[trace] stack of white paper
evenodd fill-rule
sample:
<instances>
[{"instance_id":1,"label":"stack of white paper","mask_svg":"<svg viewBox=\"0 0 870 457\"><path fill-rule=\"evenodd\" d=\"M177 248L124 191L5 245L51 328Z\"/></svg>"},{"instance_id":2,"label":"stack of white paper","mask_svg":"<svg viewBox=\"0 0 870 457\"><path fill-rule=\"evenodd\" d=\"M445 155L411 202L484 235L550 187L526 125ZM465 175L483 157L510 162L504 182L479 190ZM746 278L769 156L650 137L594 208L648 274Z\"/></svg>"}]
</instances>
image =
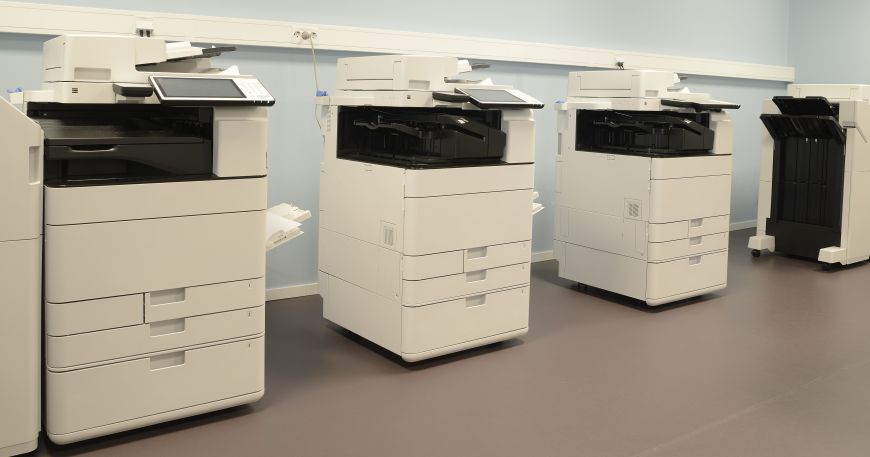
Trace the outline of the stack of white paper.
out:
<instances>
[{"instance_id":1,"label":"stack of white paper","mask_svg":"<svg viewBox=\"0 0 870 457\"><path fill-rule=\"evenodd\" d=\"M192 46L190 42L170 42L166 44L166 51L167 59L169 60L202 55L202 48Z\"/></svg>"},{"instance_id":2,"label":"stack of white paper","mask_svg":"<svg viewBox=\"0 0 870 457\"><path fill-rule=\"evenodd\" d=\"M311 217L310 211L304 210L292 205L283 203L268 209L266 213L266 225L265 242L266 250L268 251L305 233L301 230L301 222Z\"/></svg>"},{"instance_id":3,"label":"stack of white paper","mask_svg":"<svg viewBox=\"0 0 870 457\"><path fill-rule=\"evenodd\" d=\"M533 192L532 205L532 213L533 217L535 215L544 209L543 205L534 201L535 200L539 197L539 193L537 192Z\"/></svg>"}]
</instances>

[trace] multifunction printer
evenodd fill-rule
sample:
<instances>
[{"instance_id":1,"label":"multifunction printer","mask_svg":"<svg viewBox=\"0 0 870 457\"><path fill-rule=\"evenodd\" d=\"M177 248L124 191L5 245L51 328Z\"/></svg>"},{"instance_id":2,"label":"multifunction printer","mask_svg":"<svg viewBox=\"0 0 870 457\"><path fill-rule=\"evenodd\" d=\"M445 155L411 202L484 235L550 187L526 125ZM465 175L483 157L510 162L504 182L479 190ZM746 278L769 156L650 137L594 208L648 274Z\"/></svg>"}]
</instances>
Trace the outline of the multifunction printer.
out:
<instances>
[{"instance_id":1,"label":"multifunction printer","mask_svg":"<svg viewBox=\"0 0 870 457\"><path fill-rule=\"evenodd\" d=\"M5 314L11 303L15 321L2 320L2 326L18 326L12 370L5 360L11 344L2 344L4 370L2 396L15 391L13 419L7 418L7 398L0 407L0 437L5 437L7 420L17 428L38 424L39 404L32 401L39 384L39 341L32 335L34 314L44 305L45 427L50 440L62 444L255 401L264 393L265 242L275 245L300 233L291 221L270 225L276 233L267 233L266 188L267 107L275 101L255 77L212 67L209 58L233 48L202 48L145 37L72 35L55 38L44 44L44 83L42 89L12 95L22 112L0 102L2 180L4 216L12 214L13 225L3 224L2 239L21 240L2 244L2 280L15 283L0 290ZM288 210L268 217L290 218ZM44 295L38 294L42 275Z\"/></svg>"},{"instance_id":2,"label":"multifunction printer","mask_svg":"<svg viewBox=\"0 0 870 457\"><path fill-rule=\"evenodd\" d=\"M325 141L320 184L319 279L325 318L412 362L512 338L527 333L532 225L535 127L532 110L543 106L538 101L513 88L458 77L474 67L466 61L451 57L421 56L378 56L338 59L337 93L318 98L320 122Z\"/></svg>"},{"instance_id":3,"label":"multifunction printer","mask_svg":"<svg viewBox=\"0 0 870 457\"><path fill-rule=\"evenodd\" d=\"M865 132L870 131L870 85L791 84L786 95L766 101L761 119L766 129L762 144L758 205L757 234L749 239L749 247L756 258L765 250L818 260L826 270L836 264L847 265L870 259L870 146Z\"/></svg>"},{"instance_id":4,"label":"multifunction printer","mask_svg":"<svg viewBox=\"0 0 870 457\"><path fill-rule=\"evenodd\" d=\"M675 88L681 79L673 72L640 70L570 72L567 101L558 104L558 149L556 169L556 221L554 247L560 277L636 299L651 305L659 305L720 290L726 286L732 163L732 124L726 110L739 106L710 99L709 95Z\"/></svg>"}]
</instances>

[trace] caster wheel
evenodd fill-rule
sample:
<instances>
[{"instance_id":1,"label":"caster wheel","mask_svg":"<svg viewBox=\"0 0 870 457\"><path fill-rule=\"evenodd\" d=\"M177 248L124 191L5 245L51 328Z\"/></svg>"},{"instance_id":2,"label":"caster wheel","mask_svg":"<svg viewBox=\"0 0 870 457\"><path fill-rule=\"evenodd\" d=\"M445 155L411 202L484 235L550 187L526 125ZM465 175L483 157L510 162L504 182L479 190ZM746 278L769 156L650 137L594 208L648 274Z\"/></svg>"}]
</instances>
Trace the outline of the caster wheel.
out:
<instances>
[{"instance_id":1,"label":"caster wheel","mask_svg":"<svg viewBox=\"0 0 870 457\"><path fill-rule=\"evenodd\" d=\"M822 263L822 270L825 271L831 271L833 267L833 265L828 263Z\"/></svg>"},{"instance_id":2,"label":"caster wheel","mask_svg":"<svg viewBox=\"0 0 870 457\"><path fill-rule=\"evenodd\" d=\"M753 249L751 252L752 257L757 258L761 256L761 251L756 249Z\"/></svg>"}]
</instances>

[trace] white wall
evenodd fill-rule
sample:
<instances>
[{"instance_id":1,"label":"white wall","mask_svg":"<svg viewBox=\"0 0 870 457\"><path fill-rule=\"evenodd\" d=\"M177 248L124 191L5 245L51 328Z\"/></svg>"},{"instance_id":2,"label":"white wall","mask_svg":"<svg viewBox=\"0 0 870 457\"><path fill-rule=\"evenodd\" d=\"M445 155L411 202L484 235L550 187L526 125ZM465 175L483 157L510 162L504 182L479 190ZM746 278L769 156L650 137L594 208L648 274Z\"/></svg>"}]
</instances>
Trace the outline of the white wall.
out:
<instances>
[{"instance_id":1,"label":"white wall","mask_svg":"<svg viewBox=\"0 0 870 457\"><path fill-rule=\"evenodd\" d=\"M347 0L311 2L264 0L234 2L153 0L144 4L103 0L63 1L67 5L134 9L385 28L523 40L783 65L788 59L788 0L735 0L728 2L680 0L647 1L639 0L582 1L542 0L532 3L506 0L471 2L449 0L439 1L437 11L422 11L419 3L396 0L365 2ZM243 71L258 75L279 101L271 112L269 161L270 173L269 203L288 200L316 211L321 140L316 130L313 101L314 87L309 51L299 50L245 47L220 59L223 64L237 63ZM552 248L555 115L551 104L565 96L567 72L576 68L491 61L492 67L481 74L513 85L549 104L537 114L538 129L536 186L547 209L536 217L533 249L544 252ZM735 113L735 167L732 221L739 222L755 219L760 129L758 117L762 100L785 92L783 83L692 76L686 83L695 91L709 92L720 99L741 103L744 107ZM307 233L301 238L269 254L267 286L271 288L316 282L316 218L306 223ZM40 80L41 44L45 37L0 34L0 60L4 65L0 77L0 89L38 86ZM326 52L318 54L320 85L331 91L334 87L335 59L349 54Z\"/></svg>"}]
</instances>

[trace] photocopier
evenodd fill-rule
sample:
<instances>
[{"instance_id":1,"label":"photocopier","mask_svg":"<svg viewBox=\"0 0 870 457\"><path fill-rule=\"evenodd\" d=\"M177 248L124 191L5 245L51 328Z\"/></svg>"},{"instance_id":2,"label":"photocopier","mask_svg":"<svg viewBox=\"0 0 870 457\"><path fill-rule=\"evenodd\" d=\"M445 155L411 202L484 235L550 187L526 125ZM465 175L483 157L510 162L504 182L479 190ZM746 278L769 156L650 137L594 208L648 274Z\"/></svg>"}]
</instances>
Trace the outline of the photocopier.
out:
<instances>
[{"instance_id":1,"label":"photocopier","mask_svg":"<svg viewBox=\"0 0 870 457\"><path fill-rule=\"evenodd\" d=\"M458 75L477 67L462 59L433 56L376 56L338 59L336 94L318 98L320 124L325 140L320 183L319 280L324 318L412 362L513 338L527 333L532 229L535 127L532 110L544 106L520 91L488 81L462 80Z\"/></svg>"},{"instance_id":2,"label":"photocopier","mask_svg":"<svg viewBox=\"0 0 870 457\"><path fill-rule=\"evenodd\" d=\"M681 78L673 72L644 70L573 71L569 76L568 99L558 105L558 148L556 170L556 220L554 250L560 277L643 301L648 305L660 305L720 290L726 286L732 164L732 124L726 109L735 109L739 106L714 100L708 95L675 88Z\"/></svg>"},{"instance_id":3,"label":"photocopier","mask_svg":"<svg viewBox=\"0 0 870 457\"><path fill-rule=\"evenodd\" d=\"M42 131L36 123L24 116L4 98L0 97L0 213L0 307L0 401L0 456L16 455L36 450L41 418L40 411L41 379L40 373L41 329L40 297L41 291L42 215L41 211L42 197L41 159Z\"/></svg>"},{"instance_id":4,"label":"photocopier","mask_svg":"<svg viewBox=\"0 0 870 457\"><path fill-rule=\"evenodd\" d=\"M49 40L44 46L44 82L41 90L12 94L12 103L0 101L0 184L4 222L0 228L0 294L0 362L3 366L0 413L0 449L11 438L11 453L33 449L39 429L40 339L44 338L45 429L51 441L63 444L255 401L264 394L264 287L266 245L275 246L301 233L293 217L303 219L295 207L266 208L267 109L275 100L255 77L211 67L210 58L233 48L200 48L149 37L70 35ZM44 319L44 335L40 334L40 314Z\"/></svg>"},{"instance_id":5,"label":"photocopier","mask_svg":"<svg viewBox=\"0 0 870 457\"><path fill-rule=\"evenodd\" d=\"M764 250L818 260L826 270L836 264L848 265L870 259L870 147L866 132L870 131L870 85L791 84L786 94L766 102L761 119L766 129L762 144L758 205L757 234L749 239L749 247L756 258Z\"/></svg>"}]
</instances>

